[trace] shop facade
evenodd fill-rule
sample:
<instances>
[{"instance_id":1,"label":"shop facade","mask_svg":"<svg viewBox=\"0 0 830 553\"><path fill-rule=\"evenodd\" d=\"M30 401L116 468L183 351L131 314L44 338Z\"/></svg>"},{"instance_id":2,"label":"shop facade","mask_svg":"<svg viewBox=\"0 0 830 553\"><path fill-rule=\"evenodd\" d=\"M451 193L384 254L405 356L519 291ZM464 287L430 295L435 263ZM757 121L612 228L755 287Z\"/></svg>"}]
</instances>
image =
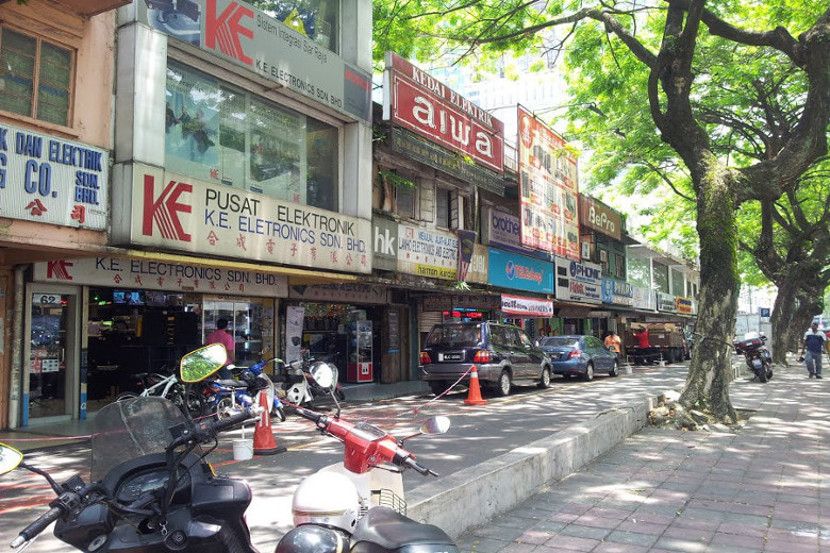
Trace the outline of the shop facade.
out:
<instances>
[{"instance_id":1,"label":"shop facade","mask_svg":"<svg viewBox=\"0 0 830 553\"><path fill-rule=\"evenodd\" d=\"M557 319L561 330L559 334L579 334L594 335L600 338L608 329L608 322L605 314L592 313L599 310L602 303L602 270L600 265L588 262L580 262L557 257L555 261L556 269L556 279Z\"/></svg>"},{"instance_id":2,"label":"shop facade","mask_svg":"<svg viewBox=\"0 0 830 553\"><path fill-rule=\"evenodd\" d=\"M3 92L0 96L0 225L4 229L0 241L0 428L19 426L23 410L28 407L23 387L32 378L39 389L43 389L42 366L32 366L21 352L27 341L23 329L40 310L31 306L35 299L26 288L29 264L66 255L91 255L106 249L109 208L110 153L113 145L111 115L115 67L114 46L116 18L114 9L129 2L122 1L83 2L71 0L58 5L40 0L32 0L24 5L13 2L0 4L0 55L3 59ZM55 361L45 367L55 384L46 386L57 411L64 415L71 409L74 351L61 345L62 337L45 329L41 340L56 352Z\"/></svg>"},{"instance_id":3,"label":"shop facade","mask_svg":"<svg viewBox=\"0 0 830 553\"><path fill-rule=\"evenodd\" d=\"M60 259L35 264L27 291L27 308L32 314L24 330L29 339L24 346L24 357L32 368L23 386L24 397L21 426L70 418L84 419L126 391L134 391L137 374L151 372L173 372L183 354L201 346L220 318L228 321L228 330L236 340L232 362L242 365L256 361L267 351L277 351L279 330L278 311L282 300L288 296L288 282L285 276L245 266L230 268L206 264L189 264L174 260L162 261L140 257L99 257ZM60 336L60 347L67 350L65 405L56 403L52 391L61 387L59 350L53 346L51 335Z\"/></svg>"}]
</instances>

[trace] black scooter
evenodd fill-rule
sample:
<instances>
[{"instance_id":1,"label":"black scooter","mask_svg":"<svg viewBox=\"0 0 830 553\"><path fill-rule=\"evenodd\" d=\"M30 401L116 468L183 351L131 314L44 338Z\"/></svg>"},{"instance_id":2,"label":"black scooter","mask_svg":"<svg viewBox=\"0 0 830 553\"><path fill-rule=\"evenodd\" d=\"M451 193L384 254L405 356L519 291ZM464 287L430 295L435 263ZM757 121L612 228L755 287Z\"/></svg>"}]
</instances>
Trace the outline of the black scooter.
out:
<instances>
[{"instance_id":1,"label":"black scooter","mask_svg":"<svg viewBox=\"0 0 830 553\"><path fill-rule=\"evenodd\" d=\"M771 353L765 345L767 338L763 335L753 337L748 337L743 340L737 341L733 344L738 354L744 354L747 366L756 376L760 382L765 383L769 381L773 376L772 362Z\"/></svg>"}]
</instances>

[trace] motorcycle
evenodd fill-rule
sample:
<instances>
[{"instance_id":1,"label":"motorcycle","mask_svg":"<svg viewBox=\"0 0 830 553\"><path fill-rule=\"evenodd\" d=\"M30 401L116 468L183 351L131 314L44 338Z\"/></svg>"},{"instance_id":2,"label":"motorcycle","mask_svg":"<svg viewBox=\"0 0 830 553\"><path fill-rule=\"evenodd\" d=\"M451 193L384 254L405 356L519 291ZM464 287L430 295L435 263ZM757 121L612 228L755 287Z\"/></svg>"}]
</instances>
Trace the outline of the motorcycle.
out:
<instances>
[{"instance_id":1,"label":"motorcycle","mask_svg":"<svg viewBox=\"0 0 830 553\"><path fill-rule=\"evenodd\" d=\"M736 340L733 344L738 354L744 354L747 366L755 375L760 382L765 383L773 377L772 360L771 354L765 345L767 338L765 335L759 335L752 333L745 335L743 340Z\"/></svg>"},{"instance_id":2,"label":"motorcycle","mask_svg":"<svg viewBox=\"0 0 830 553\"><path fill-rule=\"evenodd\" d=\"M281 538L275 553L333 553L341 551L361 552L414 551L426 553L451 553L459 551L449 536L436 526L417 523L406 517L406 504L403 494L402 470L410 468L424 475L438 475L417 462L412 454L403 448L404 441L422 434L441 434L449 430L450 420L446 417L435 417L425 422L417 433L399 440L376 426L365 422L351 423L340 418L339 413L332 418L298 406L296 410L298 415L314 423L323 434L336 438L344 445L343 463L328 466L303 480L295 491L292 501L292 511L295 527ZM378 540L378 534L388 530L390 535Z\"/></svg>"},{"instance_id":3,"label":"motorcycle","mask_svg":"<svg viewBox=\"0 0 830 553\"><path fill-rule=\"evenodd\" d=\"M92 483L87 484L77 475L59 485L46 472L22 463L23 454L0 444L0 475L18 466L44 476L58 496L50 505L50 509L21 531L11 544L14 549L24 546L55 521L54 536L77 549L93 553L115 551L122 553L166 553L172 551L208 553L255 553L244 515L252 496L247 482L217 476L204 460L207 453L199 448L203 444L215 444L217 433L243 423L262 413L256 405L223 420L190 421L168 399L152 396L115 402L104 408L95 418L98 427L92 439L93 456ZM280 553L388 552L457 553L458 549L441 529L413 521L379 506L358 521L349 535L315 521L292 530L277 546ZM426 473L430 473L392 438L378 439L356 425L332 424L328 418L301 408L305 417L351 444L366 447L346 454L355 467L370 467L380 460ZM227 355L220 344L211 344L182 359L182 381L192 382L201 380L225 364L215 346ZM318 379L325 381L325 368Z\"/></svg>"},{"instance_id":4,"label":"motorcycle","mask_svg":"<svg viewBox=\"0 0 830 553\"><path fill-rule=\"evenodd\" d=\"M274 360L280 368L279 375L285 395L287 401L297 405L307 405L322 399L328 399L333 391L335 398L342 401L345 397L338 383L338 369L332 364L317 361L304 352L301 358L288 363L278 359ZM333 373L333 381L330 386L323 386L313 377L321 367L326 367Z\"/></svg>"},{"instance_id":5,"label":"motorcycle","mask_svg":"<svg viewBox=\"0 0 830 553\"><path fill-rule=\"evenodd\" d=\"M209 411L219 418L228 416L237 410L237 406L248 407L256 402L256 396L259 391L264 391L267 398L267 404L271 406L271 415L276 417L282 422L286 421L285 411L276 388L270 378L264 371L265 366L272 362L280 362L277 358L261 360L247 368L237 367L232 364L227 366L230 371L236 374L237 378L208 381L204 383L202 390Z\"/></svg>"},{"instance_id":6,"label":"motorcycle","mask_svg":"<svg viewBox=\"0 0 830 553\"><path fill-rule=\"evenodd\" d=\"M140 397L157 396L169 399L175 403L189 418L198 417L203 414L205 407L204 396L197 391L186 387L178 380L175 373L167 375L160 373L139 373L134 375L137 380L137 388L141 389L141 393L131 392L123 392L117 396L116 401L120 401Z\"/></svg>"}]
</instances>

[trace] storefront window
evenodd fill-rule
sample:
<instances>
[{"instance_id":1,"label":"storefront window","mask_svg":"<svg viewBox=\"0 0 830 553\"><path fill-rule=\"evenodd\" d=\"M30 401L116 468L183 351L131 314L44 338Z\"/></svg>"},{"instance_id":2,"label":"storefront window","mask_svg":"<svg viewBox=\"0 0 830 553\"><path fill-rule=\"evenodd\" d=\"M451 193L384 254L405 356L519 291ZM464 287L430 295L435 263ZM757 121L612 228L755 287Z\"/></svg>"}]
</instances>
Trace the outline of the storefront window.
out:
<instances>
[{"instance_id":1,"label":"storefront window","mask_svg":"<svg viewBox=\"0 0 830 553\"><path fill-rule=\"evenodd\" d=\"M654 282L657 290L664 293L669 293L669 287L668 266L655 262L653 263L654 277Z\"/></svg>"},{"instance_id":2,"label":"storefront window","mask_svg":"<svg viewBox=\"0 0 830 553\"><path fill-rule=\"evenodd\" d=\"M649 269L649 261L647 259L630 256L627 259L627 280L632 284L641 288L651 289L651 281Z\"/></svg>"},{"instance_id":3,"label":"storefront window","mask_svg":"<svg viewBox=\"0 0 830 553\"><path fill-rule=\"evenodd\" d=\"M684 278L682 272L671 268L671 273L672 281L671 286L672 294L676 296L684 296Z\"/></svg>"},{"instance_id":4,"label":"storefront window","mask_svg":"<svg viewBox=\"0 0 830 553\"><path fill-rule=\"evenodd\" d=\"M301 34L307 36L317 44L338 53L338 32L339 0L273 0L265 6L259 5L267 12Z\"/></svg>"},{"instance_id":5,"label":"storefront window","mask_svg":"<svg viewBox=\"0 0 830 553\"><path fill-rule=\"evenodd\" d=\"M292 110L267 102L203 73L171 61L168 65L166 99L166 166L168 170L210 182L220 182L225 185L295 203L305 204L333 211L338 210L338 129Z\"/></svg>"}]
</instances>

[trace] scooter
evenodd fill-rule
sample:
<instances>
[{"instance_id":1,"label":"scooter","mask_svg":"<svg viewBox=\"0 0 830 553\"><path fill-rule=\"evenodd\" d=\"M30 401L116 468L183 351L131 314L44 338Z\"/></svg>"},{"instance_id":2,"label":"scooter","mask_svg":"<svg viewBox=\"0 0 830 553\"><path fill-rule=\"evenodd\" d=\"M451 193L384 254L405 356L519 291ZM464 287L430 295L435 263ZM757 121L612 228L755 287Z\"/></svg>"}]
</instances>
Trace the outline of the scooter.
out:
<instances>
[{"instance_id":1,"label":"scooter","mask_svg":"<svg viewBox=\"0 0 830 553\"><path fill-rule=\"evenodd\" d=\"M744 355L748 367L756 376L759 381L763 383L767 382L773 377L772 360L771 354L765 345L767 339L765 335L759 335L753 333L745 335L744 340L736 341L733 344L737 353Z\"/></svg>"},{"instance_id":2,"label":"scooter","mask_svg":"<svg viewBox=\"0 0 830 553\"><path fill-rule=\"evenodd\" d=\"M252 495L246 482L216 476L198 446L215 442L217 433L243 423L262 413L256 405L224 420L189 421L170 401L159 397L144 397L112 403L96 416L97 430L92 439L93 455L92 476L95 481L87 485L78 475L59 485L43 471L21 463L23 454L0 444L0 475L19 466L44 476L58 496L50 505L50 509L21 532L11 544L13 548L24 546L56 520L54 532L59 539L80 550L92 553L115 551L122 553L166 553L173 551L208 553L255 553L244 514ZM458 553L458 549L441 529L413 521L380 506L361 519L350 534L318 524L306 524L289 532L294 539L281 539L277 551L289 553L385 552ZM430 473L393 439L377 440L375 447L350 455L354 462L367 466L375 461L364 455L373 450L379 458L398 467L410 467L423 473ZM199 381L224 364L219 355L205 349L217 346L227 355L221 344L212 344L182 359L182 381ZM327 418L302 409L305 417L345 438L348 444L369 444L371 435L354 427L345 435L346 425L329 424Z\"/></svg>"},{"instance_id":3,"label":"scooter","mask_svg":"<svg viewBox=\"0 0 830 553\"><path fill-rule=\"evenodd\" d=\"M332 364L317 361L310 357L305 351L301 358L287 363L279 359L275 360L280 368L279 372L286 399L290 403L298 405L307 405L324 398L328 399L333 391L335 397L342 401L345 397L338 383L338 369ZM334 380L330 387L321 385L314 376L323 366L332 372Z\"/></svg>"},{"instance_id":4,"label":"scooter","mask_svg":"<svg viewBox=\"0 0 830 553\"><path fill-rule=\"evenodd\" d=\"M220 418L228 416L237 410L237 406L247 407L256 403L256 394L260 391L265 391L267 399L267 404L271 406L271 415L276 417L283 423L286 419L284 406L271 379L264 371L264 367L273 362L280 362L277 358L261 360L247 368L237 367L231 364L226 367L233 373L237 374L237 378L206 381L203 386L202 391L210 412Z\"/></svg>"}]
</instances>

